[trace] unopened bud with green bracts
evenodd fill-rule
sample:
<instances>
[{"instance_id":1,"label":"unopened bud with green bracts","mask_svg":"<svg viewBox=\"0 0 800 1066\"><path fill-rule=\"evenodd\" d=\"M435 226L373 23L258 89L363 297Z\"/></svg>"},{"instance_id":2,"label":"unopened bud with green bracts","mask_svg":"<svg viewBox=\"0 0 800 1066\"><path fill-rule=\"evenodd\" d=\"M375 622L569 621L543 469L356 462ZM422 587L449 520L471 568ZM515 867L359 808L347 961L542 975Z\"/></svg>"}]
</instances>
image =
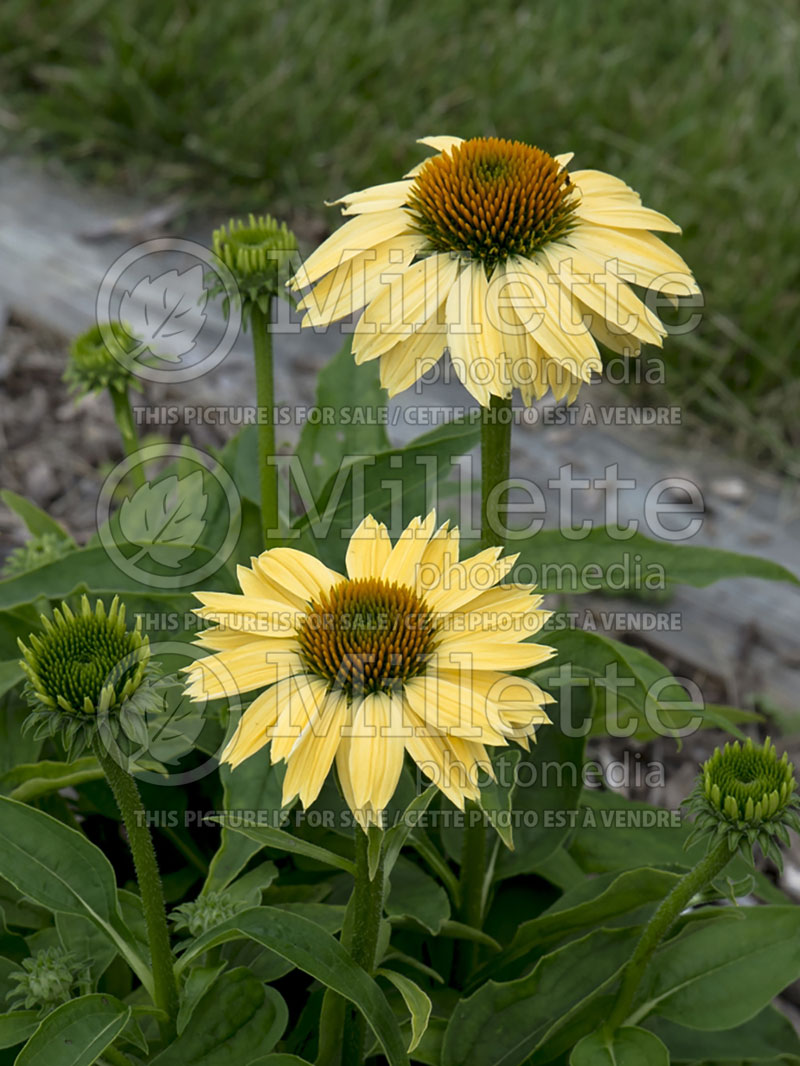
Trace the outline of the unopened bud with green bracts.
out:
<instances>
[{"instance_id":1,"label":"unopened bud with green bracts","mask_svg":"<svg viewBox=\"0 0 800 1066\"><path fill-rule=\"evenodd\" d=\"M210 892L199 896L196 900L185 903L176 908L170 916L176 930L188 932L191 937L198 937L247 907L247 903L237 899L225 892Z\"/></svg>"},{"instance_id":2,"label":"unopened bud with green bracts","mask_svg":"<svg viewBox=\"0 0 800 1066\"><path fill-rule=\"evenodd\" d=\"M60 735L70 758L74 758L99 735L108 743L119 736L121 726L125 736L138 736L141 732L139 725L145 712L159 704L162 697L154 666L150 662L149 639L141 633L140 619L131 630L126 627L125 608L115 596L109 609L98 599L93 611L87 597L83 595L79 611L74 613L66 602L54 610L52 618L41 616L42 631L29 636L27 644L19 640L23 658L20 663L27 679L25 692L32 709L23 726L25 730L33 729L37 737Z\"/></svg>"},{"instance_id":3,"label":"unopened bud with green bracts","mask_svg":"<svg viewBox=\"0 0 800 1066\"><path fill-rule=\"evenodd\" d=\"M61 536L56 533L48 532L31 537L22 545L13 550L8 556L3 564L1 577L5 579L23 574L57 560L74 550L76 546L71 537Z\"/></svg>"},{"instance_id":4,"label":"unopened bud with green bracts","mask_svg":"<svg viewBox=\"0 0 800 1066\"><path fill-rule=\"evenodd\" d=\"M106 389L125 390L129 384L140 391L141 385L135 376L137 355L142 351L142 343L118 323L110 323L103 331L96 325L74 339L69 348L69 358L63 379L77 396Z\"/></svg>"},{"instance_id":5,"label":"unopened bud with green bracts","mask_svg":"<svg viewBox=\"0 0 800 1066\"><path fill-rule=\"evenodd\" d=\"M88 993L91 988L91 977L87 966L76 962L71 954L58 947L51 947L23 960L21 970L12 972L7 977L17 985L7 995L12 1010L26 1010L37 1009L49 1011L79 995Z\"/></svg>"},{"instance_id":6,"label":"unopened bud with green bracts","mask_svg":"<svg viewBox=\"0 0 800 1066\"><path fill-rule=\"evenodd\" d=\"M745 845L750 857L754 843L781 868L782 860L779 844L789 845L789 828L800 832L800 819L797 808L800 804L793 767L785 753L779 758L774 746L768 737L762 745L755 745L749 737L744 743L727 743L722 751L718 747L703 766L694 791L686 802L695 819L695 828L690 840L708 833L710 846L726 836L731 850Z\"/></svg>"},{"instance_id":7,"label":"unopened bud with green bracts","mask_svg":"<svg viewBox=\"0 0 800 1066\"><path fill-rule=\"evenodd\" d=\"M253 303L266 315L269 313L270 302L275 295L284 293L285 283L296 265L297 243L295 236L283 223L279 223L269 215L255 216L251 214L248 220L233 220L213 232L213 251L229 270L237 283L242 309L243 323L247 323ZM222 286L212 284L211 293L216 295L223 291ZM222 308L227 316L229 311L227 294Z\"/></svg>"}]
</instances>

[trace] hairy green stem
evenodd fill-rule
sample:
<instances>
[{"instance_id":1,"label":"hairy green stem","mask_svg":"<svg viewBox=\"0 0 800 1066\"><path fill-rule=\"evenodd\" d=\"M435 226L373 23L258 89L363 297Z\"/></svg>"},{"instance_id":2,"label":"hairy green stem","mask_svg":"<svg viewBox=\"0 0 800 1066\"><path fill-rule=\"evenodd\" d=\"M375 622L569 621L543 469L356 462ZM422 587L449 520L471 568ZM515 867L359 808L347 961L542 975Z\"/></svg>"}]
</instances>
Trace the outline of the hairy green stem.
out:
<instances>
[{"instance_id":1,"label":"hairy green stem","mask_svg":"<svg viewBox=\"0 0 800 1066\"><path fill-rule=\"evenodd\" d=\"M275 546L279 538L278 484L277 467L268 461L275 456L274 395L272 341L269 325L269 317L254 303L251 309L251 323L255 368L258 417L258 461L260 488L262 533L265 547Z\"/></svg>"},{"instance_id":2,"label":"hairy green stem","mask_svg":"<svg viewBox=\"0 0 800 1066\"><path fill-rule=\"evenodd\" d=\"M512 417L512 400L492 396L489 408L482 409L481 440L481 549L503 545L506 526L506 507L499 503L509 476ZM461 920L474 928L481 928L483 920L484 890L486 863L486 828L483 818L476 817L476 806L468 803L462 848L459 895ZM465 941L459 944L456 966L457 977L463 985L477 964L479 945Z\"/></svg>"},{"instance_id":3,"label":"hairy green stem","mask_svg":"<svg viewBox=\"0 0 800 1066\"><path fill-rule=\"evenodd\" d=\"M108 391L112 401L115 419L122 441L124 453L128 457L132 457L138 451L139 441L127 386L121 388L115 387L109 387ZM137 487L144 486L146 479L146 474L143 464L139 463L131 466L131 477Z\"/></svg>"},{"instance_id":4,"label":"hairy green stem","mask_svg":"<svg viewBox=\"0 0 800 1066\"><path fill-rule=\"evenodd\" d=\"M145 812L135 780L108 753L99 741L94 744L96 755L114 795L127 832L141 897L149 944L153 975L155 1005L165 1012L169 1020L159 1024L165 1042L175 1037L175 1020L178 1010L178 992L174 969L174 958L170 943L162 885L151 835L146 823Z\"/></svg>"},{"instance_id":5,"label":"hairy green stem","mask_svg":"<svg viewBox=\"0 0 800 1066\"><path fill-rule=\"evenodd\" d=\"M616 1001L604 1030L610 1035L626 1021L644 972L653 954L673 924L695 895L708 885L724 868L736 852L729 847L725 837L690 871L677 883L660 905L646 926L632 956L625 969Z\"/></svg>"},{"instance_id":6,"label":"hairy green stem","mask_svg":"<svg viewBox=\"0 0 800 1066\"><path fill-rule=\"evenodd\" d=\"M354 961L370 974L375 971L378 939L384 899L384 862L382 854L374 879L369 880L368 833L358 828L354 831L356 871L351 905L353 919L349 949ZM363 1013L348 1005L345 1014L342 1042L341 1066L360 1066L363 1062L366 1025Z\"/></svg>"},{"instance_id":7,"label":"hairy green stem","mask_svg":"<svg viewBox=\"0 0 800 1066\"><path fill-rule=\"evenodd\" d=\"M505 540L506 520L506 505L501 505L498 498L504 494L497 488L507 482L509 477L512 418L512 400L492 397L490 407L482 410L481 441L481 548L503 545Z\"/></svg>"}]
</instances>

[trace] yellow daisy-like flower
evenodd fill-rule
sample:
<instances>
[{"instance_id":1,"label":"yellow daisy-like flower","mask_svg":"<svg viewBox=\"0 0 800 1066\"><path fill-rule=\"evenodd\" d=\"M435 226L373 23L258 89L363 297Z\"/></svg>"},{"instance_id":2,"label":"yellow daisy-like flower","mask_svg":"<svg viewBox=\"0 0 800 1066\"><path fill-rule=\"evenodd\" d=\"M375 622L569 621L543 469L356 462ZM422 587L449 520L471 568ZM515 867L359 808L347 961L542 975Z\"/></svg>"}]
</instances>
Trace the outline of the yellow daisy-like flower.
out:
<instances>
[{"instance_id":1,"label":"yellow daisy-like flower","mask_svg":"<svg viewBox=\"0 0 800 1066\"><path fill-rule=\"evenodd\" d=\"M406 750L424 773L460 808L467 798L478 799L478 770L492 771L486 745L506 745L512 738L526 746L537 725L549 721L543 707L553 699L529 680L508 673L536 666L554 654L551 648L527 641L549 617L530 585L499 584L510 571L517 556L501 558L502 548L490 548L459 562L459 534L446 523L437 529L434 513L413 520L393 546L384 526L368 515L352 535L346 555L346 578L310 555L284 546L268 550L237 571L242 594L200 593L198 614L215 624L197 639L214 653L190 665L189 695L198 701L262 689L242 717L220 759L236 767L269 743L272 762L287 761L282 802L298 797L306 807L316 799L335 759L344 798L362 825L378 822L398 783Z\"/></svg>"},{"instance_id":2,"label":"yellow daisy-like flower","mask_svg":"<svg viewBox=\"0 0 800 1066\"><path fill-rule=\"evenodd\" d=\"M381 382L391 396L411 386L434 366L446 348L465 387L485 407L492 396L509 397L516 386L527 405L551 388L556 399L574 400L581 385L602 369L597 339L617 353L636 355L644 342L661 346L666 327L629 286L651 287L672 300L700 292L684 260L650 231L681 232L668 217L642 206L639 195L618 178L596 170L567 171L573 153L554 156L520 141L439 136L420 141L438 152L400 180L342 196L343 214L354 216L314 251L289 284L296 290L314 285L298 306L305 311L303 325L324 326L365 308L352 339L356 362L380 359Z\"/></svg>"}]
</instances>

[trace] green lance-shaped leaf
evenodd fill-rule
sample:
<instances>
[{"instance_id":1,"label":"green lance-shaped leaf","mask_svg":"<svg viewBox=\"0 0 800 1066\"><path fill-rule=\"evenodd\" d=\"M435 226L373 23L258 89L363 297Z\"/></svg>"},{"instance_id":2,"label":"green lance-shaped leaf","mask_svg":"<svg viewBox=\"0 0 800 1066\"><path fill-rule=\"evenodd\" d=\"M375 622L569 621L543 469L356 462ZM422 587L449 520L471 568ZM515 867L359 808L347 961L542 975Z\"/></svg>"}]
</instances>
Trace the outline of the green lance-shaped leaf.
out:
<instances>
[{"instance_id":1,"label":"green lance-shaped leaf","mask_svg":"<svg viewBox=\"0 0 800 1066\"><path fill-rule=\"evenodd\" d=\"M343 946L317 924L300 915L272 907L261 907L245 911L193 942L181 960L182 966L213 947L240 938L250 939L273 951L355 1004L361 1010L378 1039L391 1066L407 1066L408 1061L401 1032L387 1000L373 979L356 964Z\"/></svg>"},{"instance_id":2,"label":"green lance-shaped leaf","mask_svg":"<svg viewBox=\"0 0 800 1066\"><path fill-rule=\"evenodd\" d=\"M103 773L96 759L92 756L86 756L70 762L42 761L36 763L19 765L0 776L0 792L10 795L14 799L27 802L66 787L72 787L90 781L98 780L103 777Z\"/></svg>"},{"instance_id":3,"label":"green lance-shaped leaf","mask_svg":"<svg viewBox=\"0 0 800 1066\"><path fill-rule=\"evenodd\" d=\"M722 579L752 577L798 584L798 577L780 564L760 557L707 547L700 547L653 540L639 533L625 539L612 536L607 527L596 527L580 539L566 538L561 530L543 530L526 539L509 538L509 550L520 551L520 563L534 567L534 574L524 579L537 581L541 593L567 593L598 592L607 587L617 592L625 588L634 588L650 574L666 581L667 586L682 584L703 588Z\"/></svg>"},{"instance_id":4,"label":"green lance-shaped leaf","mask_svg":"<svg viewBox=\"0 0 800 1066\"><path fill-rule=\"evenodd\" d=\"M432 1006L430 998L416 983L404 975L392 970L381 968L377 970L377 975L386 979L398 990L411 1016L412 1032L411 1041L408 1048L409 1054L416 1049L425 1033L430 1017Z\"/></svg>"},{"instance_id":5,"label":"green lance-shaped leaf","mask_svg":"<svg viewBox=\"0 0 800 1066\"><path fill-rule=\"evenodd\" d=\"M0 1015L0 1049L4 1049L14 1047L26 1041L37 1029L41 1020L40 1011L36 1010L15 1010Z\"/></svg>"},{"instance_id":6,"label":"green lance-shaped leaf","mask_svg":"<svg viewBox=\"0 0 800 1066\"><path fill-rule=\"evenodd\" d=\"M214 984L222 972L226 969L227 963L223 962L213 966L199 966L192 968L186 978L180 997L180 1006L176 1024L178 1035L182 1034L191 1019L195 1009Z\"/></svg>"},{"instance_id":7,"label":"green lance-shaped leaf","mask_svg":"<svg viewBox=\"0 0 800 1066\"><path fill-rule=\"evenodd\" d=\"M110 996L96 994L82 997L68 1002L46 1016L16 1059L16 1066L91 1066L123 1031L131 1016L131 1008Z\"/></svg>"},{"instance_id":8,"label":"green lance-shaped leaf","mask_svg":"<svg viewBox=\"0 0 800 1066\"><path fill-rule=\"evenodd\" d=\"M235 814L233 818L211 818L224 826L251 839L261 847L270 847L280 851L303 855L327 865L333 866L353 875L355 869L354 864L349 860L317 845L312 844L283 830L267 826L253 826L237 823Z\"/></svg>"},{"instance_id":9,"label":"green lance-shaped leaf","mask_svg":"<svg viewBox=\"0 0 800 1066\"><path fill-rule=\"evenodd\" d=\"M660 1039L652 1033L637 1027L623 1027L607 1038L601 1033L591 1034L580 1040L572 1052L569 1062L571 1066L669 1066L670 1061L669 1052Z\"/></svg>"},{"instance_id":10,"label":"green lance-shaped leaf","mask_svg":"<svg viewBox=\"0 0 800 1066\"><path fill-rule=\"evenodd\" d=\"M45 813L3 796L0 800L0 849L3 854L3 875L24 895L52 912L70 914L90 919L114 944L148 990L152 991L152 977L147 964L129 935L120 916L114 871L104 853L81 834Z\"/></svg>"},{"instance_id":11,"label":"green lance-shaped leaf","mask_svg":"<svg viewBox=\"0 0 800 1066\"><path fill-rule=\"evenodd\" d=\"M224 974L207 989L178 1038L154 1059L153 1066L240 1066L271 1050L284 1032L288 1019L288 1008L277 990L265 985L243 966Z\"/></svg>"},{"instance_id":12,"label":"green lance-shaped leaf","mask_svg":"<svg viewBox=\"0 0 800 1066\"><path fill-rule=\"evenodd\" d=\"M66 530L55 520L33 502L10 490L1 490L0 495L0 500L24 522L31 536L42 536L50 534L66 541L71 539Z\"/></svg>"},{"instance_id":13,"label":"green lance-shaped leaf","mask_svg":"<svg viewBox=\"0 0 800 1066\"><path fill-rule=\"evenodd\" d=\"M691 923L680 935L666 942L655 954L641 984L628 1022L638 1022L652 1013L687 1027L704 1030L728 1029L751 1018L771 1002L776 995L800 976L800 907L769 905L739 909L739 920L721 920L717 917Z\"/></svg>"},{"instance_id":14,"label":"green lance-shaped leaf","mask_svg":"<svg viewBox=\"0 0 800 1066\"><path fill-rule=\"evenodd\" d=\"M627 917L625 924L638 924L645 920L649 913L669 892L680 878L680 874L645 867L624 872L604 874L589 881L583 880L575 890L567 893L540 915L520 925L510 945L486 967L486 971L496 975L517 966L532 953L552 944L601 925L616 924Z\"/></svg>"},{"instance_id":15,"label":"green lance-shaped leaf","mask_svg":"<svg viewBox=\"0 0 800 1066\"><path fill-rule=\"evenodd\" d=\"M572 1016L608 988L627 960L633 947L636 929L605 930L600 929L541 958L530 974L514 981L502 983L488 982L472 995L456 1004L443 1043L441 1066L518 1066L527 1060L536 1048L549 1039L563 1026L570 1027Z\"/></svg>"}]
</instances>

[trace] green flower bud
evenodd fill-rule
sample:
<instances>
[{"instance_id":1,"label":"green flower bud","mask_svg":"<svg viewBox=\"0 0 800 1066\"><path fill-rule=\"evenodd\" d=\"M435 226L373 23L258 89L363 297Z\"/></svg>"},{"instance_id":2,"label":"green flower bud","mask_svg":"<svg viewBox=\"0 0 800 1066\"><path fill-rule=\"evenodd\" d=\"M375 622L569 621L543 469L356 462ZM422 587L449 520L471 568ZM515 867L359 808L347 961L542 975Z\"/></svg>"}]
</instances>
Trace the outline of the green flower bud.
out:
<instances>
[{"instance_id":1,"label":"green flower bud","mask_svg":"<svg viewBox=\"0 0 800 1066\"><path fill-rule=\"evenodd\" d=\"M76 995L89 993L91 986L91 981L87 966L75 962L73 956L58 947L40 951L22 962L23 969L9 974L9 979L18 985L8 993L7 998L11 1003L11 1009L40 1009L48 1011L68 1001Z\"/></svg>"},{"instance_id":2,"label":"green flower bud","mask_svg":"<svg viewBox=\"0 0 800 1066\"><path fill-rule=\"evenodd\" d=\"M726 744L722 752L718 747L703 766L694 791L686 802L695 819L695 828L691 838L708 833L710 837L709 846L726 835L732 850L744 844L752 857L752 846L757 843L764 855L770 857L781 868L782 860L779 843L789 844L788 828L800 832L800 820L796 809L800 803L793 774L794 769L785 752L780 759L769 737L762 745L755 745L749 737L744 743Z\"/></svg>"},{"instance_id":3,"label":"green flower bud","mask_svg":"<svg viewBox=\"0 0 800 1066\"><path fill-rule=\"evenodd\" d=\"M70 756L74 758L99 735L108 748L121 734L137 738L142 731L136 727L146 711L159 705L163 695L150 660L149 640L142 633L139 619L132 630L125 627L125 607L115 597L108 612L100 599L92 611L87 596L82 596L80 611L75 615L66 602L54 610L52 619L42 615L42 632L29 636L27 645L19 641L23 657L20 664L27 678L26 695L33 710L22 727L27 730L34 728L36 737L60 735Z\"/></svg>"},{"instance_id":4,"label":"green flower bud","mask_svg":"<svg viewBox=\"0 0 800 1066\"><path fill-rule=\"evenodd\" d=\"M271 299L278 293L285 295L284 286L295 264L297 249L297 239L284 223L280 224L269 215L255 217L251 214L248 221L233 220L214 231L212 247L215 254L228 268L236 280L242 307L243 322L246 323L253 304L257 305L264 314L268 313ZM221 285L212 283L211 292L215 296L224 291ZM227 295L222 307L227 317L229 311Z\"/></svg>"},{"instance_id":5,"label":"green flower bud","mask_svg":"<svg viewBox=\"0 0 800 1066\"><path fill-rule=\"evenodd\" d=\"M123 390L129 385L141 390L141 386L136 377L136 358L142 348L141 342L119 323L110 323L105 337L98 326L94 326L73 340L69 350L69 361L63 376L64 380L77 397L108 388Z\"/></svg>"},{"instance_id":6,"label":"green flower bud","mask_svg":"<svg viewBox=\"0 0 800 1066\"><path fill-rule=\"evenodd\" d=\"M199 897L193 901L185 903L176 908L170 916L176 930L188 932L191 937L199 937L221 923L232 917L248 905L242 901L235 899L225 892L210 892Z\"/></svg>"},{"instance_id":7,"label":"green flower bud","mask_svg":"<svg viewBox=\"0 0 800 1066\"><path fill-rule=\"evenodd\" d=\"M75 544L71 538L63 537L55 533L46 533L31 537L26 543L15 549L9 554L4 563L1 574L4 579L20 575L57 560L75 549Z\"/></svg>"}]
</instances>

